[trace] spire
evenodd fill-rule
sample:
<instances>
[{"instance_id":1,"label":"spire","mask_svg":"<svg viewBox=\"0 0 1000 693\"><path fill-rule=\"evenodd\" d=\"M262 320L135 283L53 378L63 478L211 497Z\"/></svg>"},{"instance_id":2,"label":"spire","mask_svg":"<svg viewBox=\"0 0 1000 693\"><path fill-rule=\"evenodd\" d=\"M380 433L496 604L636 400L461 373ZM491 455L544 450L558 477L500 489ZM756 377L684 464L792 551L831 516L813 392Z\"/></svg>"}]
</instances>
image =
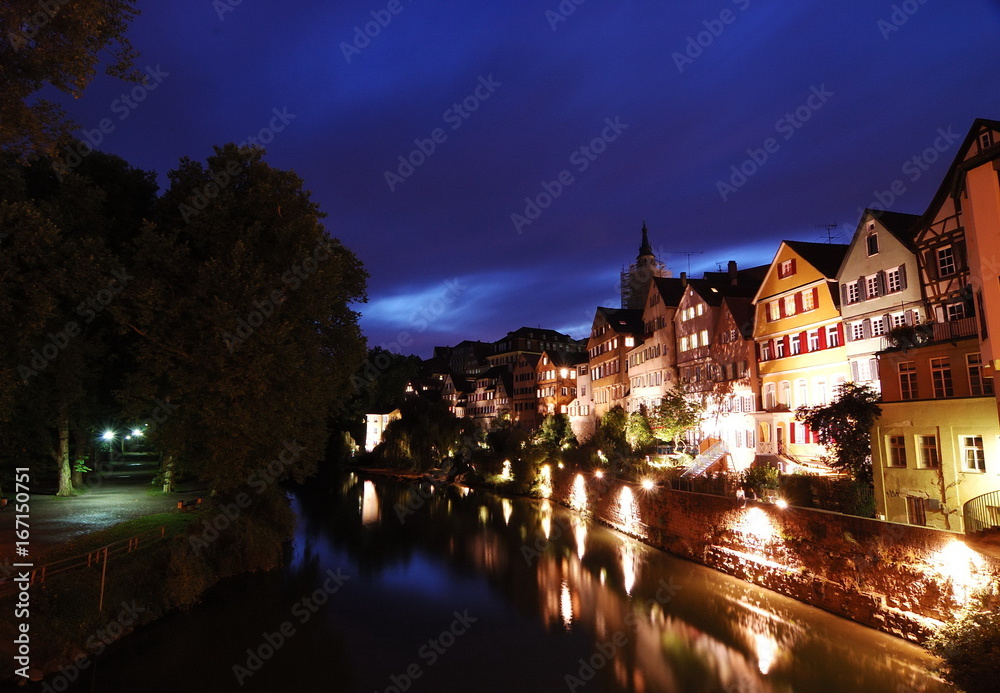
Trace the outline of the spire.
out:
<instances>
[{"instance_id":1,"label":"spire","mask_svg":"<svg viewBox=\"0 0 1000 693\"><path fill-rule=\"evenodd\" d=\"M644 219L642 229L642 241L639 250L639 257L648 256L654 256L654 254L648 239L646 223Z\"/></svg>"}]
</instances>

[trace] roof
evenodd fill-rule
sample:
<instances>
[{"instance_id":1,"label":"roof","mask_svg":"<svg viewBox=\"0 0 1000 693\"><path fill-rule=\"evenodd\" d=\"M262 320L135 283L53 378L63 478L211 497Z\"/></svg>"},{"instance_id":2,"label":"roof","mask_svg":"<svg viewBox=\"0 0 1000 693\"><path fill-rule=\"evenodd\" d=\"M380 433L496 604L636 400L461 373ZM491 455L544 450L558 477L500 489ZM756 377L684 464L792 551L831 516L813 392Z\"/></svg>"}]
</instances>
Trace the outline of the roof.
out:
<instances>
[{"instance_id":1,"label":"roof","mask_svg":"<svg viewBox=\"0 0 1000 693\"><path fill-rule=\"evenodd\" d=\"M584 352L545 351L545 354L549 356L550 363L555 366L560 367L571 367L588 361L588 355Z\"/></svg>"},{"instance_id":2,"label":"roof","mask_svg":"<svg viewBox=\"0 0 1000 693\"><path fill-rule=\"evenodd\" d=\"M846 244L834 244L784 240L784 243L829 279L835 279L845 256L850 246Z\"/></svg>"},{"instance_id":3,"label":"roof","mask_svg":"<svg viewBox=\"0 0 1000 693\"><path fill-rule=\"evenodd\" d=\"M557 331L545 328L540 328L522 327L514 331L508 332L506 336L497 341L504 339L517 337L553 341L573 341L570 336Z\"/></svg>"},{"instance_id":4,"label":"roof","mask_svg":"<svg viewBox=\"0 0 1000 693\"><path fill-rule=\"evenodd\" d=\"M723 302L729 310L745 339L751 339L753 335L755 313L755 309L751 298L743 297L728 296L723 298Z\"/></svg>"},{"instance_id":5,"label":"roof","mask_svg":"<svg viewBox=\"0 0 1000 693\"><path fill-rule=\"evenodd\" d=\"M638 309L617 309L605 307L598 307L597 312L603 315L608 325L618 333L633 334L643 334L642 310Z\"/></svg>"}]
</instances>

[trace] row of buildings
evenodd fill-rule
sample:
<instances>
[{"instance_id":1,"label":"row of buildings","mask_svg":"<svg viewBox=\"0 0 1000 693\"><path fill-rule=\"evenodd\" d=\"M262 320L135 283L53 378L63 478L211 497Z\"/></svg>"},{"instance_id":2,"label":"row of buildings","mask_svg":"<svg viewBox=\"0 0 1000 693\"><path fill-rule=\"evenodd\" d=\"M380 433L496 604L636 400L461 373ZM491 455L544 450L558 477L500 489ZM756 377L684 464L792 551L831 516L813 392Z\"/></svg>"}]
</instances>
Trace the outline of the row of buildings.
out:
<instances>
[{"instance_id":1,"label":"row of buildings","mask_svg":"<svg viewBox=\"0 0 1000 693\"><path fill-rule=\"evenodd\" d=\"M977 118L926 211L921 215L865 209L849 244L782 241L769 265L741 268L731 260L726 271L707 272L700 278L670 275L652 251L645 223L636 262L622 273L622 306L597 308L589 337L579 341L553 330L522 328L493 343L471 342L436 349L428 378L410 384L415 391L439 392L457 416L471 416L484 426L505 415L516 425L535 428L546 414L566 414L580 440L591 436L600 417L617 405L630 412L654 407L677 385L706 404L704 420L690 442L699 445L696 473L718 464L739 471L754 463L774 465L786 470L822 471L824 450L795 414L797 407L830 403L839 384L852 380L882 391L882 414L871 439L878 512L885 519L962 531L1000 523L1000 430L994 372L1000 365L1000 327L1000 122ZM973 506L975 527L965 527Z\"/></svg>"}]
</instances>

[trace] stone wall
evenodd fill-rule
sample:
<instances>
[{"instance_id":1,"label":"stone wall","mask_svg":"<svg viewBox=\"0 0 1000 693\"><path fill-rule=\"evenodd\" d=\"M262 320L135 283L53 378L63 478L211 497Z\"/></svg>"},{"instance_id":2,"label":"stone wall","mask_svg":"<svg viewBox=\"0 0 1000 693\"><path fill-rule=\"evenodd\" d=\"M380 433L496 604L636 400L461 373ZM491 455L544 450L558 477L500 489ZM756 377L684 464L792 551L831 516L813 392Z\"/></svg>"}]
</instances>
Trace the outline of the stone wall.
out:
<instances>
[{"instance_id":1,"label":"stone wall","mask_svg":"<svg viewBox=\"0 0 1000 693\"><path fill-rule=\"evenodd\" d=\"M597 478L567 470L554 471L552 499L584 513L650 545L869 626L918 642L924 640L935 626L957 613L970 591L1000 579L1000 560L984 556L966 547L962 535L940 530L847 516L816 510L778 507L770 504L749 502L741 509L734 499L656 488L651 491L630 483Z\"/></svg>"}]
</instances>

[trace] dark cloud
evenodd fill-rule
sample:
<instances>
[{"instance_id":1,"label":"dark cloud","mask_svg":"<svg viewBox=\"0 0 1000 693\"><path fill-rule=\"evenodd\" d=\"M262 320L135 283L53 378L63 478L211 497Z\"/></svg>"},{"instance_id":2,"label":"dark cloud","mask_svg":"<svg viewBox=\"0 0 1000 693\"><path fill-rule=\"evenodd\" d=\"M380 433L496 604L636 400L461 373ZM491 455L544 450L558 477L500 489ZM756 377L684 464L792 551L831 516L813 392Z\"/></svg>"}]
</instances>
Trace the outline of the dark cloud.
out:
<instances>
[{"instance_id":1,"label":"dark cloud","mask_svg":"<svg viewBox=\"0 0 1000 693\"><path fill-rule=\"evenodd\" d=\"M945 152L914 180L902 167L934 144L939 128L964 133L975 117L1000 117L999 60L1000 11L996 2L804 2L775 4L752 0L685 4L639 1L456 3L400 0L401 10L360 49L344 49L368 23L387 18L388 2L241 2L219 18L218 3L188 1L144 4L131 34L142 63L170 73L123 121L111 110L124 85L101 77L69 110L82 126L92 128L105 116L117 120L100 146L164 177L182 155L204 160L214 144L244 140L267 128L276 108L296 117L267 144L270 163L298 171L328 216L327 228L357 252L373 276L363 322L373 344L391 344L403 330L412 333L414 351L428 356L432 345L471 339L491 340L524 324L565 328L582 337L598 303L614 303L618 271L635 257L642 219L673 272L688 269L683 251L702 251L690 261L695 274L732 258L746 266L768 262L781 238L820 240L824 223L852 229L862 208L899 178L907 188L891 208L921 213L955 152ZM537 219L517 233L511 218L566 170L573 180ZM438 129L443 132L432 153L391 191L385 177ZM724 199L718 186L770 139L777 145L752 175ZM412 320L456 277L467 287L419 331ZM598 154L579 153L603 132L610 117L628 126ZM561 22L546 13L571 5L577 8ZM456 117L463 101L477 109Z\"/></svg>"}]
</instances>

